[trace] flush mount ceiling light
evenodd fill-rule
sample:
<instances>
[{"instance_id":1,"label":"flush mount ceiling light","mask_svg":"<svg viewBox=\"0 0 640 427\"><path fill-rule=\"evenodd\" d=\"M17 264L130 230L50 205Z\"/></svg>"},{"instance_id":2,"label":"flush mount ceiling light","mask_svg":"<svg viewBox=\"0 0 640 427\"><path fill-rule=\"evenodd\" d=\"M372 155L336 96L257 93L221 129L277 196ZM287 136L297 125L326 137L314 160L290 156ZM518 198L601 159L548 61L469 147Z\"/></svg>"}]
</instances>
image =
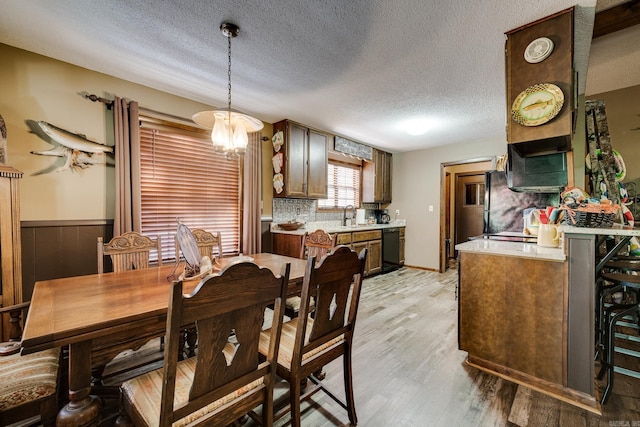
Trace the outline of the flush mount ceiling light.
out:
<instances>
[{"instance_id":1,"label":"flush mount ceiling light","mask_svg":"<svg viewBox=\"0 0 640 427\"><path fill-rule=\"evenodd\" d=\"M421 135L427 132L431 127L431 123L425 119L414 119L412 120L408 120L403 123L402 126L405 132L409 134L414 136Z\"/></svg>"},{"instance_id":2,"label":"flush mount ceiling light","mask_svg":"<svg viewBox=\"0 0 640 427\"><path fill-rule=\"evenodd\" d=\"M220 109L212 111L203 111L195 114L192 118L195 123L208 129L212 129L211 138L213 145L215 151L225 153L228 155L239 154L244 154L248 141L247 132L256 132L262 129L264 125L261 121L231 108L231 39L237 36L240 28L233 23L221 23L220 30L228 38L228 104L226 109Z\"/></svg>"}]
</instances>

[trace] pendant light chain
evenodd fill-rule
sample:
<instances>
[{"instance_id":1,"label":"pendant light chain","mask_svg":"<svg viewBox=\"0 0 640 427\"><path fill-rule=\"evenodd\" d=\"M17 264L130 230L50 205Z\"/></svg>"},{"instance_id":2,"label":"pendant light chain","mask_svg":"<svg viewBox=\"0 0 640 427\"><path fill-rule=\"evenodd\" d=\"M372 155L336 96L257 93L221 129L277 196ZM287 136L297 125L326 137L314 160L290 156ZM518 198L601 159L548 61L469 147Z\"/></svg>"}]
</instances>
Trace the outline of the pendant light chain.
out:
<instances>
[{"instance_id":1,"label":"pendant light chain","mask_svg":"<svg viewBox=\"0 0 640 427\"><path fill-rule=\"evenodd\" d=\"M228 37L228 106L229 112L231 109L231 40L232 36L228 34L227 39Z\"/></svg>"}]
</instances>

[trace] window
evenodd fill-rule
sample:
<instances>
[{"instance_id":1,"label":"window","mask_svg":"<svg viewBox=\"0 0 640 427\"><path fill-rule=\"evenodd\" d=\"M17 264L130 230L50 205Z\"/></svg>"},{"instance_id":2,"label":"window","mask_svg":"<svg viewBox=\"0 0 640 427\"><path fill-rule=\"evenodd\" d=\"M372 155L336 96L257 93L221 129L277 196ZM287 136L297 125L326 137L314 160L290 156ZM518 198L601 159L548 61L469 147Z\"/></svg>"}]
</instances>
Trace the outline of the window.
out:
<instances>
[{"instance_id":1,"label":"window","mask_svg":"<svg viewBox=\"0 0 640 427\"><path fill-rule=\"evenodd\" d=\"M356 165L337 162L330 160L328 166L328 178L327 199L318 201L318 208L323 209L342 208L348 205L352 205L357 208L360 206L360 185L361 167Z\"/></svg>"},{"instance_id":2,"label":"window","mask_svg":"<svg viewBox=\"0 0 640 427\"><path fill-rule=\"evenodd\" d=\"M177 218L192 229L200 228L210 231L220 231L224 255L239 253L240 197L239 162L237 158L227 159L225 155L213 151L210 139L206 134L150 124L143 122L140 130L142 226L142 234L161 236L163 260L175 259L175 235L177 227Z\"/></svg>"}]
</instances>

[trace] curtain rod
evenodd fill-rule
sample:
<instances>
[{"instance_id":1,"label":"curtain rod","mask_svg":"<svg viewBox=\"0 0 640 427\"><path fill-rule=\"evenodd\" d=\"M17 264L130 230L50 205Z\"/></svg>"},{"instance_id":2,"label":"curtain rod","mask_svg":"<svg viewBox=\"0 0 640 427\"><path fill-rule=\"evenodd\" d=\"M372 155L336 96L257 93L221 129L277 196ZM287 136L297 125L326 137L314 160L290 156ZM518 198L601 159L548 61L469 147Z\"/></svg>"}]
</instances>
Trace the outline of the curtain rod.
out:
<instances>
[{"instance_id":1,"label":"curtain rod","mask_svg":"<svg viewBox=\"0 0 640 427\"><path fill-rule=\"evenodd\" d=\"M195 123L191 118L186 118L163 112L161 112L148 108L142 106L138 106L139 111L140 111L162 117L174 119L189 123L195 125ZM106 105L107 109L111 109L114 101L104 98L98 96L94 94L88 94L87 92L83 92L82 95L93 102L100 102Z\"/></svg>"}]
</instances>

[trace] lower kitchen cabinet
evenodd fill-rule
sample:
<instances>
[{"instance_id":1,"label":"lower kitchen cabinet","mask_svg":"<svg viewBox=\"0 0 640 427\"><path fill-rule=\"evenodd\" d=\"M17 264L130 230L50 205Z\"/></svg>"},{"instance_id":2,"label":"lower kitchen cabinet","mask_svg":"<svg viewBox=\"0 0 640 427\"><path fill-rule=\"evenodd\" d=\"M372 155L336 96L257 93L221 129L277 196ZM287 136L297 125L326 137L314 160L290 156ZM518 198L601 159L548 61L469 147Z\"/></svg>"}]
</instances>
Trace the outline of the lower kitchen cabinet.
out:
<instances>
[{"instance_id":1,"label":"lower kitchen cabinet","mask_svg":"<svg viewBox=\"0 0 640 427\"><path fill-rule=\"evenodd\" d=\"M365 248L368 250L365 271L365 276L382 272L382 229L375 230L359 231L340 233L332 233L333 238L336 239L336 245L346 245L350 247L358 253ZM302 236L296 234L274 233L272 235L273 253L298 258L300 256L302 241Z\"/></svg>"},{"instance_id":2,"label":"lower kitchen cabinet","mask_svg":"<svg viewBox=\"0 0 640 427\"><path fill-rule=\"evenodd\" d=\"M359 253L362 249L367 248L368 251L365 269L365 276L375 274L382 271L382 230L372 230L368 231L352 232L352 249Z\"/></svg>"},{"instance_id":3,"label":"lower kitchen cabinet","mask_svg":"<svg viewBox=\"0 0 640 427\"><path fill-rule=\"evenodd\" d=\"M296 258L300 257L302 242L302 236L294 234L273 233L272 237L273 253Z\"/></svg>"}]
</instances>

